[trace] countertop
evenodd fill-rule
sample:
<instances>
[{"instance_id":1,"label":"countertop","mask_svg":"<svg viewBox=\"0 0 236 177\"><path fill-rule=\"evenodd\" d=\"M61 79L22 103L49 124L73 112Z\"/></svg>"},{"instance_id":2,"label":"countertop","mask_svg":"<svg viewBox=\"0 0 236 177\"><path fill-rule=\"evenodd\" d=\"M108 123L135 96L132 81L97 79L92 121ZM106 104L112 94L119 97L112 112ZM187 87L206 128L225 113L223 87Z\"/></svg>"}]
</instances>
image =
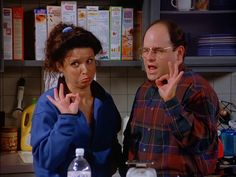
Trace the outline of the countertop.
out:
<instances>
[{"instance_id":1,"label":"countertop","mask_svg":"<svg viewBox=\"0 0 236 177\"><path fill-rule=\"evenodd\" d=\"M13 152L15 153L1 153L0 156L0 162L1 166L0 170L0 174L4 174L19 173L33 173L33 164L31 163L24 163L20 156L18 152Z\"/></svg>"}]
</instances>

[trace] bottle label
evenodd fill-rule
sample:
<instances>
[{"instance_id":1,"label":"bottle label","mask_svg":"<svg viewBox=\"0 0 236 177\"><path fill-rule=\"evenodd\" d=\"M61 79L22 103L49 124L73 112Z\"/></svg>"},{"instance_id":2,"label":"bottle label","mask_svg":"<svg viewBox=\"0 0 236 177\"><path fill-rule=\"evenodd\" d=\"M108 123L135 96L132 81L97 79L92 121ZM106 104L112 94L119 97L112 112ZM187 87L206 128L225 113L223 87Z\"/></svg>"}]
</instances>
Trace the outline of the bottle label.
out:
<instances>
[{"instance_id":1,"label":"bottle label","mask_svg":"<svg viewBox=\"0 0 236 177\"><path fill-rule=\"evenodd\" d=\"M91 177L91 172L87 171L69 171L67 175L67 177Z\"/></svg>"}]
</instances>

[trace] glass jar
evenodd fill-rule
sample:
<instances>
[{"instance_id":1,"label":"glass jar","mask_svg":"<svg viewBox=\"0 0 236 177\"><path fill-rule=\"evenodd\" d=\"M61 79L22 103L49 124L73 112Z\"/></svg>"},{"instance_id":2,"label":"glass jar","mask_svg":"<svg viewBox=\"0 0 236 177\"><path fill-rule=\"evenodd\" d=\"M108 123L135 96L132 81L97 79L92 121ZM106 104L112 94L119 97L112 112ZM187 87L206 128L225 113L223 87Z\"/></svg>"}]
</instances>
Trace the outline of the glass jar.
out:
<instances>
[{"instance_id":1,"label":"glass jar","mask_svg":"<svg viewBox=\"0 0 236 177\"><path fill-rule=\"evenodd\" d=\"M0 133L0 141L1 143L0 148L1 152L16 152L17 150L17 135L18 137L17 128L15 127L2 127Z\"/></svg>"}]
</instances>

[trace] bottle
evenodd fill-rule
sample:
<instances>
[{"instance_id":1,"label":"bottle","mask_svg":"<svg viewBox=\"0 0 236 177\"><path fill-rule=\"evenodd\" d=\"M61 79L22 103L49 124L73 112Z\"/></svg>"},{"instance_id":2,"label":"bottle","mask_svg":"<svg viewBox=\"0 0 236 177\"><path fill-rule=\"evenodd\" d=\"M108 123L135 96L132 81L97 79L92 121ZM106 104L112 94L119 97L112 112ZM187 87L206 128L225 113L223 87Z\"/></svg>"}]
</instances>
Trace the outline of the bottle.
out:
<instances>
[{"instance_id":1,"label":"bottle","mask_svg":"<svg viewBox=\"0 0 236 177\"><path fill-rule=\"evenodd\" d=\"M31 131L32 118L35 107L37 100L38 99L34 98L32 100L32 104L25 109L24 110L22 114L21 123L21 138L20 143L22 152L23 151L31 151L32 149L31 145L30 144L31 135L30 131Z\"/></svg>"},{"instance_id":2,"label":"bottle","mask_svg":"<svg viewBox=\"0 0 236 177\"><path fill-rule=\"evenodd\" d=\"M76 156L70 164L68 168L67 177L91 177L91 169L89 163L87 161L84 157L84 149L82 148L76 148L75 152Z\"/></svg>"}]
</instances>

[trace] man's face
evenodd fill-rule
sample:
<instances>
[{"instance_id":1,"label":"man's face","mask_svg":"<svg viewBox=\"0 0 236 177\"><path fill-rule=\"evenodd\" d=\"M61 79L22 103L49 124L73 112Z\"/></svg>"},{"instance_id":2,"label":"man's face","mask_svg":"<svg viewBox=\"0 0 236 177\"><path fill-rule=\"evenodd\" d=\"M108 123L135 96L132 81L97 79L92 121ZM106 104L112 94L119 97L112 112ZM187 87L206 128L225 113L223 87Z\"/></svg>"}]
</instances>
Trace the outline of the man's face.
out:
<instances>
[{"instance_id":1,"label":"man's face","mask_svg":"<svg viewBox=\"0 0 236 177\"><path fill-rule=\"evenodd\" d=\"M159 78L163 75L169 73L168 62L169 61L174 62L178 61L178 48L174 51L170 38L167 27L165 25L161 24L157 24L153 26L146 32L143 43L142 56L144 63L146 73L149 80L154 81ZM180 64L179 62L178 65Z\"/></svg>"}]
</instances>

